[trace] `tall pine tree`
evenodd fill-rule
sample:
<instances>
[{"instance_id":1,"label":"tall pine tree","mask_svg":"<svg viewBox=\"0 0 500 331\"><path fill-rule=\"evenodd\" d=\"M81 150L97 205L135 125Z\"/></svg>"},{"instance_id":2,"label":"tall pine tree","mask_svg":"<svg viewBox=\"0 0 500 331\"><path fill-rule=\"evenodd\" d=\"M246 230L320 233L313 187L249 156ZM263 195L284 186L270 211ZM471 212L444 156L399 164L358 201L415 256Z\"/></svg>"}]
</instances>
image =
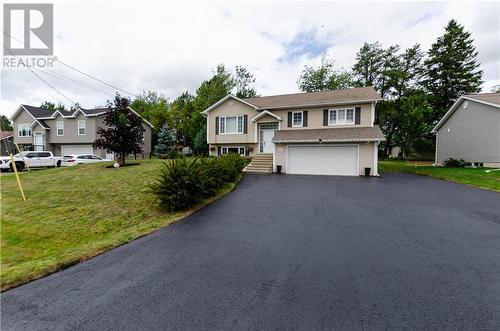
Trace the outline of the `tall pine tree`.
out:
<instances>
[{"instance_id":1,"label":"tall pine tree","mask_svg":"<svg viewBox=\"0 0 500 331\"><path fill-rule=\"evenodd\" d=\"M430 96L430 100L433 110L431 115L430 122L437 122L457 99L460 95L471 93L476 93L480 91L480 85L484 82L481 80L483 71L479 69L480 64L477 62L476 57L478 53L474 47L470 32L465 31L463 26L454 20L450 20L446 27L444 35L438 38L436 42L432 45L428 53L428 58L425 62L425 76L422 84L426 89Z\"/></svg>"}]
</instances>

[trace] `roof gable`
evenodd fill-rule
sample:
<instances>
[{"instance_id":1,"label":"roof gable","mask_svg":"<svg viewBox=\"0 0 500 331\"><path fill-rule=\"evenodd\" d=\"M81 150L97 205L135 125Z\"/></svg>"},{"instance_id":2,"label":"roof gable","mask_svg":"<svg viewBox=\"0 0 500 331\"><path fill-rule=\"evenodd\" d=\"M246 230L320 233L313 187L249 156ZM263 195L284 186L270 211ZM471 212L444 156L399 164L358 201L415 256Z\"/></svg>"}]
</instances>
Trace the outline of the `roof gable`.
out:
<instances>
[{"instance_id":1,"label":"roof gable","mask_svg":"<svg viewBox=\"0 0 500 331\"><path fill-rule=\"evenodd\" d=\"M228 94L228 95L212 105L212 106L209 107L202 112L203 114L207 114L208 113L219 106L225 102L230 99L233 99L249 106L255 109L257 108L256 106L243 99L237 97L231 94Z\"/></svg>"},{"instance_id":2,"label":"roof gable","mask_svg":"<svg viewBox=\"0 0 500 331\"><path fill-rule=\"evenodd\" d=\"M460 97L445 114L432 130L431 132L436 133L446 122L454 113L458 108L460 104L464 101L470 101L479 103L491 106L497 109L500 109L500 93L485 93L483 94L479 94L465 95Z\"/></svg>"},{"instance_id":3,"label":"roof gable","mask_svg":"<svg viewBox=\"0 0 500 331\"><path fill-rule=\"evenodd\" d=\"M56 119L59 115L63 118L74 118L80 113L86 117L91 117L103 115L107 112L107 108L102 108L86 109L78 107L73 111L47 110L43 108L27 105L20 105L13 114L10 119L13 120L17 117L20 112L24 110L39 124L46 129L51 129L42 119ZM155 128L152 124L143 118L143 117L130 107L127 108L136 115L140 117L142 121L152 128Z\"/></svg>"}]
</instances>

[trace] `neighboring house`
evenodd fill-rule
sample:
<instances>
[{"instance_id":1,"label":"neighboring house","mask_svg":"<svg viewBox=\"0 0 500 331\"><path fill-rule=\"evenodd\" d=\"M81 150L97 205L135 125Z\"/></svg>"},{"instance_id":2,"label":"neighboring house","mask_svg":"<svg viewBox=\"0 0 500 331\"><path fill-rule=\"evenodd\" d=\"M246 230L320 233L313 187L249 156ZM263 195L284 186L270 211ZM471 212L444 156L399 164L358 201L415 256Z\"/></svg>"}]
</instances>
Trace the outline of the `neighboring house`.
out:
<instances>
[{"instance_id":1,"label":"neighboring house","mask_svg":"<svg viewBox=\"0 0 500 331\"><path fill-rule=\"evenodd\" d=\"M349 175L355 176L364 174L364 168L371 168L370 174L377 176L378 142L386 140L379 127L374 124L375 116L375 103L382 99L372 87L350 89L281 95L243 99L231 95L227 96L204 111L207 119L207 140L211 155L220 155L233 152L254 157L250 167L256 162L255 167L269 159L273 172L280 166L282 172L292 174Z\"/></svg>"},{"instance_id":2,"label":"neighboring house","mask_svg":"<svg viewBox=\"0 0 500 331\"><path fill-rule=\"evenodd\" d=\"M479 94L465 95L459 98L432 130L436 135L436 149L435 162L439 165L448 158L463 159L476 165L482 165L486 167L500 167L500 93L487 93Z\"/></svg>"},{"instance_id":3,"label":"neighboring house","mask_svg":"<svg viewBox=\"0 0 500 331\"><path fill-rule=\"evenodd\" d=\"M14 152L15 148L13 138L13 131L0 131L0 155L3 156L8 156L10 151Z\"/></svg>"},{"instance_id":4,"label":"neighboring house","mask_svg":"<svg viewBox=\"0 0 500 331\"><path fill-rule=\"evenodd\" d=\"M79 108L73 111L55 111L27 105L20 105L11 118L14 128L14 142L18 143L21 149L26 150L43 150L52 151L54 155L61 156L73 154L95 154L104 158L113 158L113 152L104 150L93 148L92 144L98 136L96 132L99 127L105 127L103 121L107 108L87 109ZM143 154L138 156L149 159L151 151L151 131L152 125L143 118L144 137ZM135 112L131 107L130 111Z\"/></svg>"}]
</instances>

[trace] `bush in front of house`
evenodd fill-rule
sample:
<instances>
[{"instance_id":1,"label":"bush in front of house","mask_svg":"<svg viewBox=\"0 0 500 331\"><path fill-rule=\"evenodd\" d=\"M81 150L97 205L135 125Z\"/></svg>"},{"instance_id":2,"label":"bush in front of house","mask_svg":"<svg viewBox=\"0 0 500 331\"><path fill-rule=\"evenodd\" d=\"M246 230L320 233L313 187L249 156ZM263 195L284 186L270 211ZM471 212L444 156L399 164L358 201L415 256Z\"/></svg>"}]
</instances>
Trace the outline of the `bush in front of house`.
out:
<instances>
[{"instance_id":1,"label":"bush in front of house","mask_svg":"<svg viewBox=\"0 0 500 331\"><path fill-rule=\"evenodd\" d=\"M226 186L236 180L245 166L247 161L237 154L229 154L224 156L216 158L212 157L192 159L176 159L166 163L159 176L156 182L150 186L151 190L157 196L161 206L170 211L177 211L187 209L197 204L202 200L215 195Z\"/></svg>"},{"instance_id":2,"label":"bush in front of house","mask_svg":"<svg viewBox=\"0 0 500 331\"><path fill-rule=\"evenodd\" d=\"M443 161L443 165L444 167L453 168L462 168L466 166L467 164L466 160L460 159L449 158Z\"/></svg>"}]
</instances>

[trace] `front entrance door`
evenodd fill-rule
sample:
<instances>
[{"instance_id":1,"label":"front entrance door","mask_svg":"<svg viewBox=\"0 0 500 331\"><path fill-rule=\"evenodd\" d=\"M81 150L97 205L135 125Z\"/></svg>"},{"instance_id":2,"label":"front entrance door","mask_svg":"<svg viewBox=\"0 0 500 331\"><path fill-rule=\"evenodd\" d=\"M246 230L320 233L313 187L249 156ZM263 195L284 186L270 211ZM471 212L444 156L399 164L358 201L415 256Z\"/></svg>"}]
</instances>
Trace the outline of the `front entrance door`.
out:
<instances>
[{"instance_id":1,"label":"front entrance door","mask_svg":"<svg viewBox=\"0 0 500 331\"><path fill-rule=\"evenodd\" d=\"M274 153L274 143L272 143L272 140L275 134L275 130L271 129L265 129L263 130L262 131L262 152L265 153Z\"/></svg>"},{"instance_id":2,"label":"front entrance door","mask_svg":"<svg viewBox=\"0 0 500 331\"><path fill-rule=\"evenodd\" d=\"M43 140L43 134L40 132L35 132L34 135L34 150L37 151L43 151L44 147Z\"/></svg>"}]
</instances>

